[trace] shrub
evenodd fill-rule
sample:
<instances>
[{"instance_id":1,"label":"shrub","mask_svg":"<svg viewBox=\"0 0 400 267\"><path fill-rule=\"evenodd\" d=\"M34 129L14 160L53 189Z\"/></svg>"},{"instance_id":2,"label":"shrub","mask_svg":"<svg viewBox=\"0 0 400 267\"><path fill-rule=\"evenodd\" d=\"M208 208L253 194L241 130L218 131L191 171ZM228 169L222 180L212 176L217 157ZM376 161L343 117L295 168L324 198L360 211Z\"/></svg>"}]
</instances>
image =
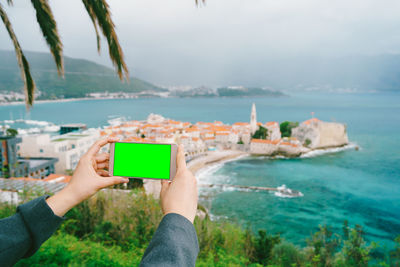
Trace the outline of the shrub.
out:
<instances>
[{"instance_id":1,"label":"shrub","mask_svg":"<svg viewBox=\"0 0 400 267\"><path fill-rule=\"evenodd\" d=\"M305 260L305 259L304 255L300 252L302 251L296 247L291 243L285 242L278 244L273 248L272 253L272 260L271 258L272 263L278 266L287 267L298 266L302 266L302 264Z\"/></svg>"}]
</instances>

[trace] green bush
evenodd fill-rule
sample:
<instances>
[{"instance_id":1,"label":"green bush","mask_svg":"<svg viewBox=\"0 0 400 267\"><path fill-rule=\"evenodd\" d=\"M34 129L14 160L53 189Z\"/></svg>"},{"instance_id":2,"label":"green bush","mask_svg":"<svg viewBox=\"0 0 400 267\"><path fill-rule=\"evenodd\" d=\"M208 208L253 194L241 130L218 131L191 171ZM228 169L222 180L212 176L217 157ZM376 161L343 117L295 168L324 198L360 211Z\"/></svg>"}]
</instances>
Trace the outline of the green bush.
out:
<instances>
[{"instance_id":1,"label":"green bush","mask_svg":"<svg viewBox=\"0 0 400 267\"><path fill-rule=\"evenodd\" d=\"M268 129L264 128L263 126L259 126L259 127L253 135L252 138L257 139L267 139L268 135Z\"/></svg>"},{"instance_id":2,"label":"green bush","mask_svg":"<svg viewBox=\"0 0 400 267\"><path fill-rule=\"evenodd\" d=\"M297 127L300 124L297 122L293 122L285 121L280 124L281 137L289 137L291 136L291 132L293 128Z\"/></svg>"},{"instance_id":3,"label":"green bush","mask_svg":"<svg viewBox=\"0 0 400 267\"><path fill-rule=\"evenodd\" d=\"M137 266L140 262L142 256L144 252L142 249L131 249L127 252L122 251L121 247L115 246L106 246L100 243L87 240L80 240L76 237L65 234L56 234L43 244L39 251L30 258L19 261L16 266L89 266L97 267L104 266Z\"/></svg>"},{"instance_id":4,"label":"green bush","mask_svg":"<svg viewBox=\"0 0 400 267\"><path fill-rule=\"evenodd\" d=\"M304 253L302 253L300 249L296 247L291 243L285 242L278 244L273 248L272 253L271 251L272 257L271 262L276 265L279 266L285 267L300 266L305 262L305 258Z\"/></svg>"}]
</instances>

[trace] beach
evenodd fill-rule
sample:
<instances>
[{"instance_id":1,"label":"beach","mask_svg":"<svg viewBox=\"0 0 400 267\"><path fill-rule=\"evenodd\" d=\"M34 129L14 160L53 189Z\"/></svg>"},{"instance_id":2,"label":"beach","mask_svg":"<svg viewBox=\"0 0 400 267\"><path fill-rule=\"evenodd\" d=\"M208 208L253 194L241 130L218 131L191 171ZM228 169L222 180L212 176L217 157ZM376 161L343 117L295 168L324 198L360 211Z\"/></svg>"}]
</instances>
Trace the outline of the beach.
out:
<instances>
[{"instance_id":1,"label":"beach","mask_svg":"<svg viewBox=\"0 0 400 267\"><path fill-rule=\"evenodd\" d=\"M224 150L222 151L209 151L204 155L192 160L192 161L188 162L187 166L191 172L195 175L202 169L214 164L229 160L230 160L249 154L247 153L242 151L236 150Z\"/></svg>"}]
</instances>

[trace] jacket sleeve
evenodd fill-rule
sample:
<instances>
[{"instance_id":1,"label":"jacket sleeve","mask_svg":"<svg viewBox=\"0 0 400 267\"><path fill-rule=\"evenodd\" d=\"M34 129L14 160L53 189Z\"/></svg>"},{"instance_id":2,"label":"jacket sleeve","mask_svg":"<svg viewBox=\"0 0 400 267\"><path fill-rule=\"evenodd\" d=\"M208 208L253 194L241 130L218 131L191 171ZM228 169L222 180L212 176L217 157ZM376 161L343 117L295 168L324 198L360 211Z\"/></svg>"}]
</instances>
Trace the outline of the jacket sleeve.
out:
<instances>
[{"instance_id":1,"label":"jacket sleeve","mask_svg":"<svg viewBox=\"0 0 400 267\"><path fill-rule=\"evenodd\" d=\"M0 220L0 266L11 266L21 259L33 255L41 245L44 242L54 233L64 219L64 218L55 215L45 201L48 196L44 196L21 205L17 208L17 212L12 216Z\"/></svg>"},{"instance_id":2,"label":"jacket sleeve","mask_svg":"<svg viewBox=\"0 0 400 267\"><path fill-rule=\"evenodd\" d=\"M161 222L143 256L140 266L144 267L151 266L195 266L196 259L199 251L198 241L195 229L192 223L184 217L178 214L171 213L166 215L165 215Z\"/></svg>"}]
</instances>

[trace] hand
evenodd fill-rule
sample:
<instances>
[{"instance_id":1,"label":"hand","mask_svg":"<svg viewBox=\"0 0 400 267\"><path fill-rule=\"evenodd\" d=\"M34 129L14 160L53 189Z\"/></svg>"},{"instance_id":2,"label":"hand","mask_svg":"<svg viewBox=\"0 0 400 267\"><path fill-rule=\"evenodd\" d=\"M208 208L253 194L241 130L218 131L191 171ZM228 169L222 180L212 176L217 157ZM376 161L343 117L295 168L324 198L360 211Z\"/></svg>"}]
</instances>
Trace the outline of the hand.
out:
<instances>
[{"instance_id":1,"label":"hand","mask_svg":"<svg viewBox=\"0 0 400 267\"><path fill-rule=\"evenodd\" d=\"M67 211L76 205L92 196L101 189L109 186L129 182L129 178L117 177L110 177L108 171L104 170L108 167L109 156L108 153L97 154L104 145L118 141L118 139L112 138L108 138L97 141L80 160L68 185L62 190L46 200L48 204L55 214L62 217Z\"/></svg>"},{"instance_id":2,"label":"hand","mask_svg":"<svg viewBox=\"0 0 400 267\"><path fill-rule=\"evenodd\" d=\"M179 214L183 216L193 223L196 214L198 198L197 185L196 179L192 173L187 169L186 164L184 153L183 145L180 145L178 149L177 158L177 172L171 183L168 181L161 181L162 185L160 196L162 208L164 215L171 213L175 213Z\"/></svg>"}]
</instances>

